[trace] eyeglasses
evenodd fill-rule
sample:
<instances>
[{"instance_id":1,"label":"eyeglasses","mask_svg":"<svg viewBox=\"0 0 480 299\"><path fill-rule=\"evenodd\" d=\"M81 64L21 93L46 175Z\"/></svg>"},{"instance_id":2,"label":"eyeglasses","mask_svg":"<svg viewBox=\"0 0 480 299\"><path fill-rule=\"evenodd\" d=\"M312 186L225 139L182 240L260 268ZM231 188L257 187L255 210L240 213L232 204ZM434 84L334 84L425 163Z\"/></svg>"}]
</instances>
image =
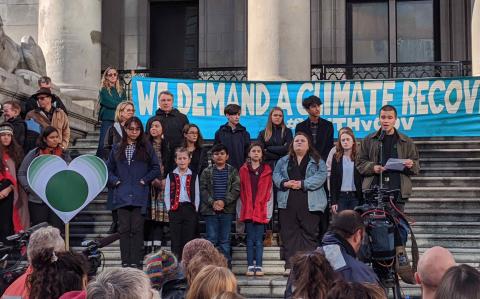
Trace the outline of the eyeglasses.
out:
<instances>
[{"instance_id":1,"label":"eyeglasses","mask_svg":"<svg viewBox=\"0 0 480 299\"><path fill-rule=\"evenodd\" d=\"M116 73L109 73L105 76L110 77L117 77L118 74Z\"/></svg>"},{"instance_id":2,"label":"eyeglasses","mask_svg":"<svg viewBox=\"0 0 480 299\"><path fill-rule=\"evenodd\" d=\"M132 131L139 131L142 129L139 127L128 127L127 130Z\"/></svg>"}]
</instances>

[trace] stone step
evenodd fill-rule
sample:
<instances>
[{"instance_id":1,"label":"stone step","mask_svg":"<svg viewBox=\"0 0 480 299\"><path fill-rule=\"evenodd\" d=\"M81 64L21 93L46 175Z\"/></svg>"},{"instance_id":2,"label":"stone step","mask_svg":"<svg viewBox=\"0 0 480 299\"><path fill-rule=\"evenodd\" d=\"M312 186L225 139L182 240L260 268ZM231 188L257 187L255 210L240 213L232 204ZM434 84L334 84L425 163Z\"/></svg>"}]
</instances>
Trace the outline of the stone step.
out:
<instances>
[{"instance_id":1,"label":"stone step","mask_svg":"<svg viewBox=\"0 0 480 299\"><path fill-rule=\"evenodd\" d=\"M480 221L480 209L471 209L467 210L453 209L444 209L440 208L436 209L423 209L421 210L411 209L407 207L405 209L406 214L411 217L417 221L424 222L471 222Z\"/></svg>"},{"instance_id":2,"label":"stone step","mask_svg":"<svg viewBox=\"0 0 480 299\"><path fill-rule=\"evenodd\" d=\"M412 223L412 228L415 234L419 233L430 234L446 234L469 235L480 235L480 223L474 222L419 222Z\"/></svg>"},{"instance_id":3,"label":"stone step","mask_svg":"<svg viewBox=\"0 0 480 299\"><path fill-rule=\"evenodd\" d=\"M410 198L406 204L406 208L411 209L437 209L441 208L454 209L461 209L466 210L471 209L480 208L480 198L457 198L451 197L453 198Z\"/></svg>"},{"instance_id":4,"label":"stone step","mask_svg":"<svg viewBox=\"0 0 480 299\"><path fill-rule=\"evenodd\" d=\"M414 140L415 146L416 144L417 149L421 150L426 149L480 149L480 140Z\"/></svg>"},{"instance_id":5,"label":"stone step","mask_svg":"<svg viewBox=\"0 0 480 299\"><path fill-rule=\"evenodd\" d=\"M412 179L412 183L414 187L458 187L479 186L480 184L480 176L470 177L444 177L438 176L440 177L426 176L414 176L410 179Z\"/></svg>"},{"instance_id":6,"label":"stone step","mask_svg":"<svg viewBox=\"0 0 480 299\"><path fill-rule=\"evenodd\" d=\"M480 167L424 167L422 163L420 172L419 177L423 176L426 177L454 177L460 175L464 177L478 177L480 174Z\"/></svg>"},{"instance_id":7,"label":"stone step","mask_svg":"<svg viewBox=\"0 0 480 299\"><path fill-rule=\"evenodd\" d=\"M424 167L438 167L436 168L445 167L456 167L460 168L467 167L480 167L480 158L461 158L451 157L456 155L450 155L452 156L447 156L439 158L434 158L420 157L420 164L421 168Z\"/></svg>"},{"instance_id":8,"label":"stone step","mask_svg":"<svg viewBox=\"0 0 480 299\"><path fill-rule=\"evenodd\" d=\"M447 157L470 158L480 158L480 148L442 148L440 149L419 149L419 155L422 159L425 158L437 158Z\"/></svg>"},{"instance_id":9,"label":"stone step","mask_svg":"<svg viewBox=\"0 0 480 299\"><path fill-rule=\"evenodd\" d=\"M447 248L451 247L464 248L477 248L480 241L480 235L468 235L446 234L430 234L418 233L420 234L415 234L418 246L420 247L429 248L435 246L441 246ZM406 244L409 246L410 241Z\"/></svg>"},{"instance_id":10,"label":"stone step","mask_svg":"<svg viewBox=\"0 0 480 299\"><path fill-rule=\"evenodd\" d=\"M425 197L432 198L453 197L476 198L480 198L480 187L413 187L412 197Z\"/></svg>"}]
</instances>

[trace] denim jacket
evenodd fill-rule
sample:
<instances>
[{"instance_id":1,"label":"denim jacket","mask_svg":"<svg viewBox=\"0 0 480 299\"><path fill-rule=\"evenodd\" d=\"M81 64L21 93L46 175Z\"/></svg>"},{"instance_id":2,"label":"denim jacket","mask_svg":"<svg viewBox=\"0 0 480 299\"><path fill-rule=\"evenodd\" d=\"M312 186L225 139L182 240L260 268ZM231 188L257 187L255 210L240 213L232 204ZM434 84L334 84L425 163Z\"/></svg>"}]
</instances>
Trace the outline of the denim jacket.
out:
<instances>
[{"instance_id":1,"label":"denim jacket","mask_svg":"<svg viewBox=\"0 0 480 299\"><path fill-rule=\"evenodd\" d=\"M302 188L308 192L308 203L309 211L319 211L323 212L327 206L327 197L323 185L325 183L327 175L327 169L323 160L321 160L317 163L311 156L307 166L305 179L302 183ZM289 189L283 187L283 183L289 180L288 171L288 165L290 157L287 155L278 160L273 175L273 180L278 189L277 196L278 208L286 210L289 193Z\"/></svg>"}]
</instances>

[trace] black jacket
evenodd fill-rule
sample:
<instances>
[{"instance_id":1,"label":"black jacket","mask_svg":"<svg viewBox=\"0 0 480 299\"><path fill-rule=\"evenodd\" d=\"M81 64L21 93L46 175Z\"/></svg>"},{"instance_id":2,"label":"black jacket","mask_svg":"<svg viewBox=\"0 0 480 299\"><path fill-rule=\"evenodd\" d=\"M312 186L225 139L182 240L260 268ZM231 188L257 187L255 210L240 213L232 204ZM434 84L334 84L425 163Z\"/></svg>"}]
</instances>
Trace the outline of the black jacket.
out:
<instances>
[{"instance_id":1,"label":"black jacket","mask_svg":"<svg viewBox=\"0 0 480 299\"><path fill-rule=\"evenodd\" d=\"M162 287L161 294L161 298L164 299L183 299L186 297L187 289L187 282L185 278L179 278L181 279L176 279L165 282L163 286Z\"/></svg>"},{"instance_id":2,"label":"black jacket","mask_svg":"<svg viewBox=\"0 0 480 299\"><path fill-rule=\"evenodd\" d=\"M12 125L15 139L19 145L23 148L25 142L25 138L26 130L27 129L25 121L19 116L18 116L5 121Z\"/></svg>"},{"instance_id":3,"label":"black jacket","mask_svg":"<svg viewBox=\"0 0 480 299\"><path fill-rule=\"evenodd\" d=\"M37 99L32 95L25 103L24 109L22 109L21 115L23 119L29 111L34 110L38 108ZM54 94L52 94L52 103L53 107L62 109L65 112L68 116L68 112L64 104L58 96Z\"/></svg>"},{"instance_id":4,"label":"black jacket","mask_svg":"<svg viewBox=\"0 0 480 299\"><path fill-rule=\"evenodd\" d=\"M160 109L156 110L156 116L160 118L163 129L164 138L168 141L170 145L172 150L181 145L184 139L183 133L183 129L185 125L189 123L187 116L176 109L174 109L168 113Z\"/></svg>"},{"instance_id":5,"label":"black jacket","mask_svg":"<svg viewBox=\"0 0 480 299\"><path fill-rule=\"evenodd\" d=\"M263 144L265 156L264 159L274 170L274 165L277 160L286 155L287 155L289 147L293 139L292 130L286 127L282 135L282 128L279 126L272 126L272 135L268 141L265 141L265 130L262 130L259 134L257 138L258 141Z\"/></svg>"},{"instance_id":6,"label":"black jacket","mask_svg":"<svg viewBox=\"0 0 480 299\"><path fill-rule=\"evenodd\" d=\"M343 159L342 157L338 163L334 156L332 159L330 181L330 193L332 205L338 203L339 196L341 189L343 174ZM362 177L354 164L354 181L356 192L356 196L359 201L360 206L363 202L362 183Z\"/></svg>"},{"instance_id":7,"label":"black jacket","mask_svg":"<svg viewBox=\"0 0 480 299\"><path fill-rule=\"evenodd\" d=\"M201 173L204 169L208 167L208 154L207 150L203 147L196 147L192 154L191 161L189 167L191 170L199 175L201 175Z\"/></svg>"},{"instance_id":8,"label":"black jacket","mask_svg":"<svg viewBox=\"0 0 480 299\"><path fill-rule=\"evenodd\" d=\"M223 125L216 131L215 136L214 144L218 144L220 143L226 146L228 150L229 158L227 163L234 166L238 171L245 161L247 154L248 148L250 144L250 135L244 126L238 124L234 130L227 124Z\"/></svg>"},{"instance_id":9,"label":"black jacket","mask_svg":"<svg viewBox=\"0 0 480 299\"><path fill-rule=\"evenodd\" d=\"M316 137L316 144L313 139L314 146L321 156L324 161L326 161L329 153L334 144L333 139L333 126L332 122L326 120L321 118L319 118ZM312 140L312 133L310 127L310 120L309 118L304 121L300 123L296 126L295 132L305 132Z\"/></svg>"}]
</instances>

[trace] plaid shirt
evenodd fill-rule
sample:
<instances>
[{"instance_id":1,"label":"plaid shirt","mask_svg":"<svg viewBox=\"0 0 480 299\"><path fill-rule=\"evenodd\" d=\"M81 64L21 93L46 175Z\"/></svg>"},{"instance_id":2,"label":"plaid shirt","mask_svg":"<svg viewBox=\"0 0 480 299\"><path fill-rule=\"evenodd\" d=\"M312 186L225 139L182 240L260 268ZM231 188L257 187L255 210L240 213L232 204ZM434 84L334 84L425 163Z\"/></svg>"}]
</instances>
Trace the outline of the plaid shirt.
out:
<instances>
[{"instance_id":1,"label":"plaid shirt","mask_svg":"<svg viewBox=\"0 0 480 299\"><path fill-rule=\"evenodd\" d=\"M125 153L128 164L129 165L130 165L135 149L135 143L131 143L133 144L129 144L126 146Z\"/></svg>"}]
</instances>

